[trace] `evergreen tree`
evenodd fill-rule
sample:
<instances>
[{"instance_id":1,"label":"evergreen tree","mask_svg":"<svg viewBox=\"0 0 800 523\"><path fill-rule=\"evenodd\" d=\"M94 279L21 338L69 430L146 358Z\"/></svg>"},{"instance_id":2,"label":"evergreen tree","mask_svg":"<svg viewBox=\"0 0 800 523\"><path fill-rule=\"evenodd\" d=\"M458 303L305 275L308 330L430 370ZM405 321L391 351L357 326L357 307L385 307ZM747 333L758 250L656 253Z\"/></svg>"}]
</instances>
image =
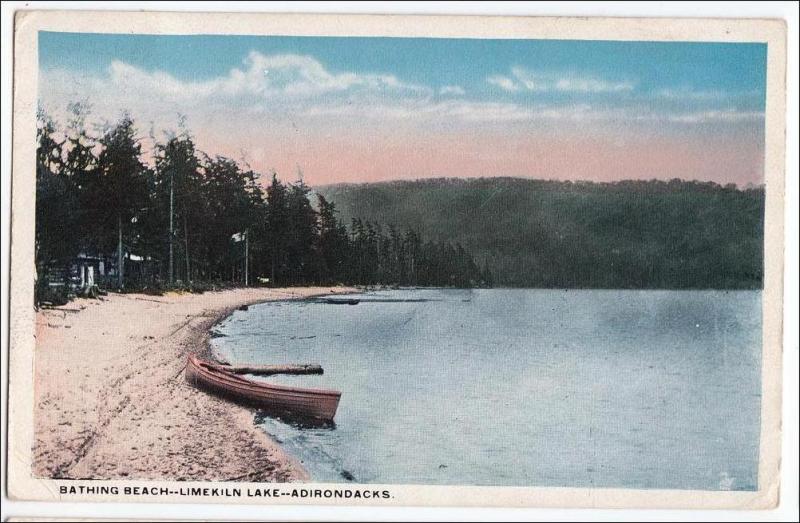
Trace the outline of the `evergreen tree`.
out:
<instances>
[{"instance_id":1,"label":"evergreen tree","mask_svg":"<svg viewBox=\"0 0 800 523\"><path fill-rule=\"evenodd\" d=\"M250 170L244 171L234 160L220 156L205 159L203 183L201 189L204 202L205 215L203 219L203 243L198 246L203 260L198 270L207 279L211 279L240 282L244 280L244 235L258 218L258 203L263 197L255 172Z\"/></svg>"},{"instance_id":2,"label":"evergreen tree","mask_svg":"<svg viewBox=\"0 0 800 523\"><path fill-rule=\"evenodd\" d=\"M96 177L92 177L92 189L86 193L91 206L95 206L96 212L91 214L97 219L98 228L94 239L94 245L99 252L113 252L116 247L119 262L124 263L124 253L126 249L135 249L142 239L138 233L137 220L147 208L149 203L149 196L147 184L148 168L141 160L141 145L136 133L132 120L126 113L117 124L103 134L98 143L102 148L97 161ZM123 266L118 277L118 285L124 286Z\"/></svg>"},{"instance_id":3,"label":"evergreen tree","mask_svg":"<svg viewBox=\"0 0 800 523\"><path fill-rule=\"evenodd\" d=\"M76 205L72 223L75 228L74 240L76 245L76 252L97 253L99 248L98 242L105 232L103 196L100 189L102 172L98 169L98 159L95 151L99 146L98 141L86 128L85 122L91 110L87 102L76 102L68 105L69 116L59 156L61 160L60 174L64 176L72 190Z\"/></svg>"},{"instance_id":4,"label":"evergreen tree","mask_svg":"<svg viewBox=\"0 0 800 523\"><path fill-rule=\"evenodd\" d=\"M75 188L70 178L65 174L61 152L63 143L57 142L55 136L57 132L56 125L41 109L37 115L36 194L36 233L35 255L37 272L43 273L49 264L62 263L78 254L79 246L77 213L78 209Z\"/></svg>"},{"instance_id":5,"label":"evergreen tree","mask_svg":"<svg viewBox=\"0 0 800 523\"><path fill-rule=\"evenodd\" d=\"M271 183L266 192L266 242L268 246L269 256L270 279L273 285L278 285L286 282L286 277L288 265L289 221L288 195L286 186L277 178L277 174L273 173Z\"/></svg>"},{"instance_id":6,"label":"evergreen tree","mask_svg":"<svg viewBox=\"0 0 800 523\"><path fill-rule=\"evenodd\" d=\"M222 156L211 157L198 151L186 127L154 146L152 170L144 162L141 143L131 118L127 114L95 139L85 128L88 105L72 103L63 141L58 141L58 126L43 113L38 114L36 185L37 189L36 260L38 273L45 274L50 267L66 268L79 253L108 256L114 254L124 270L127 252L143 255L139 282L119 275L119 286L149 286L162 281L249 283L268 275L273 285L296 285L330 283L411 285L472 285L486 280L487 266L481 272L463 247L429 241L425 243L417 232L409 229L402 235L396 227L354 217L349 229L338 219L335 205L319 194L316 209L309 200L311 190L301 179L290 185L283 184L275 173L265 191L259 183L259 175L248 166Z\"/></svg>"},{"instance_id":7,"label":"evergreen tree","mask_svg":"<svg viewBox=\"0 0 800 523\"><path fill-rule=\"evenodd\" d=\"M288 220L286 252L287 277L290 284L319 281L320 277L318 258L316 248L318 231L317 214L311 205L308 197L310 190L301 179L288 187L287 198L287 206Z\"/></svg>"},{"instance_id":8,"label":"evergreen tree","mask_svg":"<svg viewBox=\"0 0 800 523\"><path fill-rule=\"evenodd\" d=\"M169 273L170 245L173 251L173 268L174 278L192 281L192 248L201 241L200 228L206 215L205 203L202 192L203 188L203 170L193 139L187 130L183 129L181 133L171 137L165 142L156 145L155 156L156 164L155 175L151 189L153 202L152 219L149 224L152 228L150 236L157 241L153 249L158 251L158 258L167 262L161 267ZM170 222L172 226L172 237L170 237Z\"/></svg>"},{"instance_id":9,"label":"evergreen tree","mask_svg":"<svg viewBox=\"0 0 800 523\"><path fill-rule=\"evenodd\" d=\"M318 251L321 259L323 276L320 281L332 283L343 282L347 277L347 260L349 256L349 242L346 230L337 220L335 206L332 202L328 202L322 195L318 195L319 219L319 228Z\"/></svg>"}]
</instances>

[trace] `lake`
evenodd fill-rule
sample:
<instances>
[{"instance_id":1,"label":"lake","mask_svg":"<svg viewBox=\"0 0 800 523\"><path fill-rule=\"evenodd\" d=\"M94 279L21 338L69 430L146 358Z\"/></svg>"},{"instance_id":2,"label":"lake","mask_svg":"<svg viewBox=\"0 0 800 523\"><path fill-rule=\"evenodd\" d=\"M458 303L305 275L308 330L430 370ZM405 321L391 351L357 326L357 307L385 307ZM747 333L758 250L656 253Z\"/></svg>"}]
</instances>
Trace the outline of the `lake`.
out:
<instances>
[{"instance_id":1,"label":"lake","mask_svg":"<svg viewBox=\"0 0 800 523\"><path fill-rule=\"evenodd\" d=\"M263 303L233 314L216 326L215 350L233 364L320 363L326 372L320 376L285 376L264 378L277 383L338 389L343 392L333 427L306 427L261 415L255 421L307 467L314 481L402 484L434 484L734 490L756 490L760 425L761 291L652 291L491 289L481 290L425 289L383 291L353 296L362 299L359 305L334 305L312 300Z\"/></svg>"}]
</instances>

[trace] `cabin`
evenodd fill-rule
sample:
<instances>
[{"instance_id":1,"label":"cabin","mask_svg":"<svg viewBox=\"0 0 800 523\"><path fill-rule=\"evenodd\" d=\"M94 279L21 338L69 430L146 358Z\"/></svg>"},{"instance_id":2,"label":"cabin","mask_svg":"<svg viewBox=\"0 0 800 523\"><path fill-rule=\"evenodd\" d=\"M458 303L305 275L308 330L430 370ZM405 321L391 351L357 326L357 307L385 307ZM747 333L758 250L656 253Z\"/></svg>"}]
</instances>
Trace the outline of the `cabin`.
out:
<instances>
[{"instance_id":1,"label":"cabin","mask_svg":"<svg viewBox=\"0 0 800 523\"><path fill-rule=\"evenodd\" d=\"M74 279L78 293L84 292L93 286L108 287L115 284L117 276L117 261L115 257L111 256L93 256L81 253L74 259L70 265L70 271Z\"/></svg>"},{"instance_id":2,"label":"cabin","mask_svg":"<svg viewBox=\"0 0 800 523\"><path fill-rule=\"evenodd\" d=\"M96 295L99 289L115 289L119 287L118 254L94 254L80 253L75 257L65 261L53 260L40 276L39 291L45 301L61 302L72 296ZM128 252L124 252L123 287L142 287L160 280L160 261L149 256L143 256Z\"/></svg>"},{"instance_id":3,"label":"cabin","mask_svg":"<svg viewBox=\"0 0 800 523\"><path fill-rule=\"evenodd\" d=\"M115 279L117 275L117 263L116 258L109 256L98 256L81 253L68 260L52 260L46 269L40 275L39 282L46 294L52 297L61 296L65 299L71 295L85 295L92 289L98 287L108 287Z\"/></svg>"}]
</instances>

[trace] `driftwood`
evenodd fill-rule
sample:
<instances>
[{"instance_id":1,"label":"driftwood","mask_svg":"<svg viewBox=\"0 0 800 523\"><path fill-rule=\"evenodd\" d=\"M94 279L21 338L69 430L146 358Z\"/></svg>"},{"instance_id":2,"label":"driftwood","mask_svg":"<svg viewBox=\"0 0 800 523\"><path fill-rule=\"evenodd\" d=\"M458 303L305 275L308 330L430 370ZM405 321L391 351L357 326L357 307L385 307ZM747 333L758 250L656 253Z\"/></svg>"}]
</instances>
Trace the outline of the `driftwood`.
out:
<instances>
[{"instance_id":1,"label":"driftwood","mask_svg":"<svg viewBox=\"0 0 800 523\"><path fill-rule=\"evenodd\" d=\"M307 374L324 374L323 368L317 364L288 364L286 365L257 365L253 366L243 365L219 365L219 369L236 374L249 374L267 376L265 375L284 374L290 374L294 375Z\"/></svg>"}]
</instances>

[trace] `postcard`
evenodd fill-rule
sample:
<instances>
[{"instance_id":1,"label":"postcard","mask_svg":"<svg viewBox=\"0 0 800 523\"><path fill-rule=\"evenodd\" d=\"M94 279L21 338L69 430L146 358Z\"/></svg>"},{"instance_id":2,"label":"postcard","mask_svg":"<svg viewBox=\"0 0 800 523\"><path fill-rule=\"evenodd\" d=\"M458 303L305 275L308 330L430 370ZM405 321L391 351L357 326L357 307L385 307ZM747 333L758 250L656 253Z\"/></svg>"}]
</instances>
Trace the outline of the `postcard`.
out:
<instances>
[{"instance_id":1,"label":"postcard","mask_svg":"<svg viewBox=\"0 0 800 523\"><path fill-rule=\"evenodd\" d=\"M311 15L224 13L20 11L15 21L9 452L8 493L23 500L400 506L774 508L779 497L785 91L785 26L777 20Z\"/></svg>"}]
</instances>

